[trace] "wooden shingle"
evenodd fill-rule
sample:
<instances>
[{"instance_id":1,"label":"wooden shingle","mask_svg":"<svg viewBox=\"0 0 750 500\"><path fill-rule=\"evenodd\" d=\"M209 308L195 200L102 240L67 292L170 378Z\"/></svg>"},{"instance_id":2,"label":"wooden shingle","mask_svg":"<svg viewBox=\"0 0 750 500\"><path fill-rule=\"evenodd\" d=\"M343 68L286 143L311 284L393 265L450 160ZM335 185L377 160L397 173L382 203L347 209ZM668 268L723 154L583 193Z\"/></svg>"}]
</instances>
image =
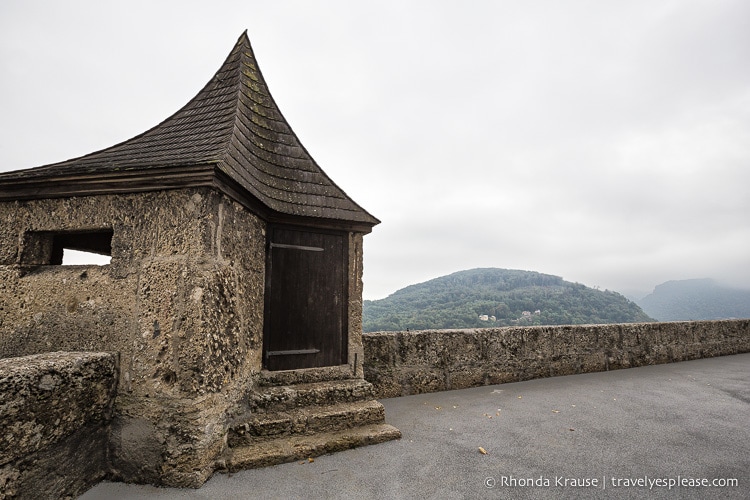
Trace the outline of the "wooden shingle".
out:
<instances>
[{"instance_id":1,"label":"wooden shingle","mask_svg":"<svg viewBox=\"0 0 750 500\"><path fill-rule=\"evenodd\" d=\"M262 76L246 33L243 33L222 66L204 88L184 107L155 127L127 141L81 157L45 166L0 174L0 200L9 200L135 192L198 186L210 186L217 188L251 208L270 221L292 222L300 217L315 225L347 226L367 231L380 222L349 198L322 170L302 145L277 107Z\"/></svg>"}]
</instances>

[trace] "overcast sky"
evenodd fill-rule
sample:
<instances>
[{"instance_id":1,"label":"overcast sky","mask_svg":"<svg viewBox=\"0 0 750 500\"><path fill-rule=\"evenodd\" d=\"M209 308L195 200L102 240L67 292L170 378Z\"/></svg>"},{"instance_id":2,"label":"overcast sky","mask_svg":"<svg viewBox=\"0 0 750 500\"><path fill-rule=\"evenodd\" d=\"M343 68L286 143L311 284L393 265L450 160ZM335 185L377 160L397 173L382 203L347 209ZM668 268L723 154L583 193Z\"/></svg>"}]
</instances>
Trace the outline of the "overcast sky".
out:
<instances>
[{"instance_id":1,"label":"overcast sky","mask_svg":"<svg viewBox=\"0 0 750 500\"><path fill-rule=\"evenodd\" d=\"M151 128L186 104L213 76L245 28L275 100L304 145L331 178L382 223L365 238L365 299L381 298L405 286L464 269L494 267L537 271L627 294L644 295L666 280L709 277L750 288L750 4L747 0L379 1L72 1L1 0L0 5L0 171L28 168L80 156L118 143Z\"/></svg>"}]
</instances>

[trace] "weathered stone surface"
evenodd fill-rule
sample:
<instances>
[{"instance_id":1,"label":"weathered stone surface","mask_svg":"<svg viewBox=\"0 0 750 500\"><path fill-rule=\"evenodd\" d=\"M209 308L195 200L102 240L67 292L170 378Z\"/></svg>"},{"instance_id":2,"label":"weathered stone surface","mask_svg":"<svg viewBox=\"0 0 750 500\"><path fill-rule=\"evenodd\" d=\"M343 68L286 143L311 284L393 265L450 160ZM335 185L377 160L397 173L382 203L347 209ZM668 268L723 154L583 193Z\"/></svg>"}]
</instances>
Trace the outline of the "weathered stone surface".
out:
<instances>
[{"instance_id":1,"label":"weathered stone surface","mask_svg":"<svg viewBox=\"0 0 750 500\"><path fill-rule=\"evenodd\" d=\"M360 378L336 379L332 380L294 383L287 385L268 385L260 387L249 398L247 410L232 420L227 437L228 448L224 465L230 470L271 465L369 444L373 444L400 437L398 430L385 424L385 412L382 404L372 399L373 389L371 384ZM301 370L316 379L322 372Z\"/></svg>"},{"instance_id":2,"label":"weathered stone surface","mask_svg":"<svg viewBox=\"0 0 750 500\"><path fill-rule=\"evenodd\" d=\"M373 397L373 388L370 383L362 379L337 380L305 383L284 386L274 386L264 387L250 394L249 407L254 410L273 411L303 407L329 405L342 402L362 401Z\"/></svg>"},{"instance_id":3,"label":"weathered stone surface","mask_svg":"<svg viewBox=\"0 0 750 500\"><path fill-rule=\"evenodd\" d=\"M383 423L385 416L382 404L374 400L339 403L320 407L303 407L284 411L263 413L250 415L243 421L230 427L228 438L228 445L233 448L276 437L297 434L311 434L321 432L327 432L377 423Z\"/></svg>"},{"instance_id":4,"label":"weathered stone surface","mask_svg":"<svg viewBox=\"0 0 750 500\"><path fill-rule=\"evenodd\" d=\"M295 370L269 371L262 371L257 381L259 386L273 386L303 384L308 383L349 379L354 377L354 373L350 366L346 365L340 365L338 366L320 367Z\"/></svg>"},{"instance_id":5,"label":"weathered stone surface","mask_svg":"<svg viewBox=\"0 0 750 500\"><path fill-rule=\"evenodd\" d=\"M232 472L248 468L256 468L315 457L360 446L376 444L400 438L401 434L399 430L390 425L381 423L318 434L279 438L233 449L227 461L227 469Z\"/></svg>"},{"instance_id":6,"label":"weathered stone surface","mask_svg":"<svg viewBox=\"0 0 750 500\"><path fill-rule=\"evenodd\" d=\"M66 350L94 350L120 353L119 395L115 409L117 437L132 430L132 436L111 448L116 475L124 480L162 482L181 477L178 468L189 466L186 481L199 484L192 476L207 477L213 470L213 459L221 453L225 432L222 423L253 386L261 367L263 308L265 277L265 222L239 204L209 188L187 188L169 191L0 203L0 298L0 358ZM112 257L109 266L66 266L44 265L43 248L35 244L34 233L112 229ZM136 442L142 446L146 464L129 464L118 453L128 458ZM145 441L159 443L160 448L149 453Z\"/></svg>"},{"instance_id":7,"label":"weathered stone surface","mask_svg":"<svg viewBox=\"0 0 750 500\"><path fill-rule=\"evenodd\" d=\"M79 494L102 478L108 472L106 457L108 426L112 417L117 380L117 355L107 353L81 353L57 352L23 357L0 359L0 470L0 498L57 498Z\"/></svg>"},{"instance_id":8,"label":"weathered stone surface","mask_svg":"<svg viewBox=\"0 0 750 500\"><path fill-rule=\"evenodd\" d=\"M363 335L365 354L365 378L374 385L377 397L389 397L525 380L536 378L615 369L740 353L750 351L750 320L745 320L605 325L553 326L467 330L450 330L372 333Z\"/></svg>"},{"instance_id":9,"label":"weathered stone surface","mask_svg":"<svg viewBox=\"0 0 750 500\"><path fill-rule=\"evenodd\" d=\"M349 250L348 261L349 278L348 303L347 313L348 321L348 364L354 376L360 378L364 376L363 368L364 352L362 342L362 299L363 283L362 279L363 273L363 234L355 232L350 232L348 246Z\"/></svg>"},{"instance_id":10,"label":"weathered stone surface","mask_svg":"<svg viewBox=\"0 0 750 500\"><path fill-rule=\"evenodd\" d=\"M178 484L184 487L198 487L213 474L216 467L215 462L224 449L227 424L226 407L221 394L209 394L200 397L190 398L161 398L118 396L116 403L118 410L113 420L109 446L112 465L111 479L131 482L161 484Z\"/></svg>"},{"instance_id":11,"label":"weathered stone surface","mask_svg":"<svg viewBox=\"0 0 750 500\"><path fill-rule=\"evenodd\" d=\"M109 458L114 479L180 486L199 486L214 470L225 450L228 420L244 412L248 394L271 379L261 377L266 260L266 221L243 206L211 188L184 188L165 191L6 202L0 202L0 328L0 358L66 350L116 351L120 356L118 396L115 405ZM342 365L276 375L277 383L299 383L363 377L364 352L361 344L362 233L348 232L348 362ZM50 266L48 232L112 230L111 264L103 266Z\"/></svg>"},{"instance_id":12,"label":"weathered stone surface","mask_svg":"<svg viewBox=\"0 0 750 500\"><path fill-rule=\"evenodd\" d=\"M104 353L66 353L59 352L19 358L0 359L0 429L0 465L59 441L90 422L107 422L111 416L116 378L116 355Z\"/></svg>"}]
</instances>

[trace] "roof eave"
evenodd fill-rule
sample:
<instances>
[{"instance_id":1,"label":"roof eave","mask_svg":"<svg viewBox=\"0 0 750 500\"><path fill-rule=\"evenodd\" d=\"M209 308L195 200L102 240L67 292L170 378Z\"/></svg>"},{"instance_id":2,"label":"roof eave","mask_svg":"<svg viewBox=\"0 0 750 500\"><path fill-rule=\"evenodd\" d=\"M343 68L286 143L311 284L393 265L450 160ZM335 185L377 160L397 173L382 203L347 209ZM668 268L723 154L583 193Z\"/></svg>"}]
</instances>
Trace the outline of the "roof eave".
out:
<instances>
[{"instance_id":1,"label":"roof eave","mask_svg":"<svg viewBox=\"0 0 750 500\"><path fill-rule=\"evenodd\" d=\"M215 189L244 206L264 220L269 223L315 227L320 229L353 231L368 234L380 221L363 210L356 218L317 217L284 213L271 209L213 163L186 166L178 165L144 169L117 169L106 172L106 175L91 173L71 175L63 172L41 176L14 176L6 179L0 178L0 201L18 201L83 196L122 194L159 191L195 187L209 187Z\"/></svg>"},{"instance_id":2,"label":"roof eave","mask_svg":"<svg viewBox=\"0 0 750 500\"><path fill-rule=\"evenodd\" d=\"M105 175L94 173L67 174L63 171L56 174L47 174L43 176L16 176L8 178L0 178L0 201L8 201L113 194L166 190L188 187L209 186L213 185L214 167L211 163L186 166L172 166L144 169L116 169L107 171Z\"/></svg>"},{"instance_id":3,"label":"roof eave","mask_svg":"<svg viewBox=\"0 0 750 500\"><path fill-rule=\"evenodd\" d=\"M336 218L323 216L319 217L292 214L278 211L271 208L265 203L254 196L231 176L217 167L214 186L223 193L238 202L269 223L313 227L320 229L353 231L367 234L371 232L373 227L382 222L365 211L358 212L358 218Z\"/></svg>"}]
</instances>

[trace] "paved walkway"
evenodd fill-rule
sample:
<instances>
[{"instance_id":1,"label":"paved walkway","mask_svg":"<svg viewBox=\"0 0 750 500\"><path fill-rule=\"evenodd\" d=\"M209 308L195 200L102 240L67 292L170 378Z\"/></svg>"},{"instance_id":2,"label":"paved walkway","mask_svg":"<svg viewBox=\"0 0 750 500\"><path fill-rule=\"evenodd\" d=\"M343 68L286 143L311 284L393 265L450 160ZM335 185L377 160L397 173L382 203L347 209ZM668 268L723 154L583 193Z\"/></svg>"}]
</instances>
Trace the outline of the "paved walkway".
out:
<instances>
[{"instance_id":1,"label":"paved walkway","mask_svg":"<svg viewBox=\"0 0 750 500\"><path fill-rule=\"evenodd\" d=\"M218 473L199 490L170 489L102 482L80 498L84 499L306 499L329 498L356 499L435 498L733 498L750 499L750 353L671 364L545 379L383 400L387 421L402 430L403 439L316 458L314 462L294 463L228 475ZM704 480L713 486L697 486Z\"/></svg>"}]
</instances>

